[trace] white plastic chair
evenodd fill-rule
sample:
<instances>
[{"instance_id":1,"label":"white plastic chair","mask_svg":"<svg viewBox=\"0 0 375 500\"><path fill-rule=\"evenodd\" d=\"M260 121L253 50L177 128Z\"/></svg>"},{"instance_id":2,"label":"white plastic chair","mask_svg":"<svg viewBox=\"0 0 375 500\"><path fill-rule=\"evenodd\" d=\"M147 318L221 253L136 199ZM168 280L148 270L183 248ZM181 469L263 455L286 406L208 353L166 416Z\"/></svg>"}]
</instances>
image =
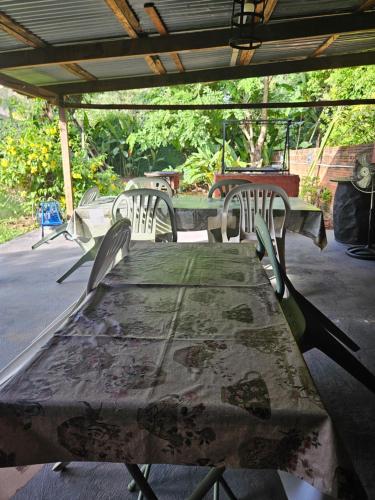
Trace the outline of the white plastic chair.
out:
<instances>
[{"instance_id":1,"label":"white plastic chair","mask_svg":"<svg viewBox=\"0 0 375 500\"><path fill-rule=\"evenodd\" d=\"M170 197L162 191L150 189L135 189L133 190L123 191L115 200L112 207L112 224L124 215L130 221L132 230L132 239L137 241L142 240L155 241L158 234L163 234L172 233L172 241L177 242L177 228L173 206ZM165 213L165 206L167 210Z\"/></svg>"},{"instance_id":2,"label":"white plastic chair","mask_svg":"<svg viewBox=\"0 0 375 500\"><path fill-rule=\"evenodd\" d=\"M224 243L230 241L227 235L228 217L228 213L232 202L238 200L240 206L239 221L239 235L240 241L256 239L254 217L258 212L265 220L275 247L278 259L283 268L285 269L285 241L286 223L290 210L290 205L288 196L284 190L277 186L269 184L254 184L241 185L231 190L225 198L222 216L222 239ZM277 196L283 201L284 209L282 216L278 218L276 228L274 221L274 202Z\"/></svg>"},{"instance_id":3,"label":"white plastic chair","mask_svg":"<svg viewBox=\"0 0 375 500\"><path fill-rule=\"evenodd\" d=\"M130 180L125 187L125 191L136 189L147 188L152 189L159 190L166 193L171 197L173 196L173 191L169 183L164 178L158 177L139 177Z\"/></svg>"},{"instance_id":4,"label":"white plastic chair","mask_svg":"<svg viewBox=\"0 0 375 500\"><path fill-rule=\"evenodd\" d=\"M100 195L100 193L98 187L94 186L86 191L82 196L79 202L78 206L83 206L88 205L97 199Z\"/></svg>"}]
</instances>

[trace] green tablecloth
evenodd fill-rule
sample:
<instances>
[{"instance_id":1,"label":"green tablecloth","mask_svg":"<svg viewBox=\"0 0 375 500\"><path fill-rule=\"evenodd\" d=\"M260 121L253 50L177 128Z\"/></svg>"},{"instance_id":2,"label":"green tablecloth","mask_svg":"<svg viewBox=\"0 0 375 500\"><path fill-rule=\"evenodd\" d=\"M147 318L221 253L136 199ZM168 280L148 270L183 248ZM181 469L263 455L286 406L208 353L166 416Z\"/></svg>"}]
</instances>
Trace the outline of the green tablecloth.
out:
<instances>
[{"instance_id":1,"label":"green tablecloth","mask_svg":"<svg viewBox=\"0 0 375 500\"><path fill-rule=\"evenodd\" d=\"M351 466L338 442L331 420L323 405L252 244L142 244L138 243L58 331L51 335L23 366L6 381L0 382L0 455L2 467L59 461L109 461L113 462L189 464L284 470L306 480L317 488L340 498L366 498Z\"/></svg>"},{"instance_id":2,"label":"green tablecloth","mask_svg":"<svg viewBox=\"0 0 375 500\"><path fill-rule=\"evenodd\" d=\"M172 198L177 224L177 231L187 231L210 230L220 235L221 223L221 213L223 206L223 200L217 199L209 199L203 196L189 195L179 195ZM75 210L69 225L69 230L84 246L91 247L95 238L102 237L110 227L111 221L111 210L114 197L98 200L90 205L79 207ZM313 240L316 245L322 249L326 246L327 242L322 211L298 198L290 198L291 211L287 224L287 229L308 237ZM276 199L274 203L274 214L275 218L282 213L283 206L280 199Z\"/></svg>"}]
</instances>

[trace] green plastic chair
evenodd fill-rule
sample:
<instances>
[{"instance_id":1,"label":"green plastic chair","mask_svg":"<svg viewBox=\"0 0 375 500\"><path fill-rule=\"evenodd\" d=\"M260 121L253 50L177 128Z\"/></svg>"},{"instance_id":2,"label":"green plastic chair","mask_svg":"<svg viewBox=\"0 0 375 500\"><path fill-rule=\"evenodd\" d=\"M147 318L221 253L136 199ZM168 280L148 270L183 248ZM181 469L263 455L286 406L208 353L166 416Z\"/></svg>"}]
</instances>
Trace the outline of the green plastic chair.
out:
<instances>
[{"instance_id":1,"label":"green plastic chair","mask_svg":"<svg viewBox=\"0 0 375 500\"><path fill-rule=\"evenodd\" d=\"M222 199L226 197L226 196L231 190L239 185L251 184L252 181L244 179L236 179L230 178L232 179L223 179L218 181L212 185L208 193L208 198L212 198L215 191L219 191Z\"/></svg>"},{"instance_id":2,"label":"green plastic chair","mask_svg":"<svg viewBox=\"0 0 375 500\"><path fill-rule=\"evenodd\" d=\"M255 230L258 241L257 253L260 259L267 253L275 278L275 292L293 335L302 353L306 352L314 348L318 349L329 357L364 385L371 391L375 393L375 376L354 357L349 351L358 351L359 347L341 330L328 318L295 289L278 260L275 251L267 225L262 217L258 212L255 216Z\"/></svg>"},{"instance_id":3,"label":"green plastic chair","mask_svg":"<svg viewBox=\"0 0 375 500\"><path fill-rule=\"evenodd\" d=\"M169 196L165 193L161 191L152 189L132 189L124 192L117 196L112 207L112 224L124 215L130 220L132 231L132 240L139 241L145 240L154 241L159 240L158 235L172 233L172 241L177 242L177 226L172 202ZM166 207L168 213L163 213Z\"/></svg>"}]
</instances>

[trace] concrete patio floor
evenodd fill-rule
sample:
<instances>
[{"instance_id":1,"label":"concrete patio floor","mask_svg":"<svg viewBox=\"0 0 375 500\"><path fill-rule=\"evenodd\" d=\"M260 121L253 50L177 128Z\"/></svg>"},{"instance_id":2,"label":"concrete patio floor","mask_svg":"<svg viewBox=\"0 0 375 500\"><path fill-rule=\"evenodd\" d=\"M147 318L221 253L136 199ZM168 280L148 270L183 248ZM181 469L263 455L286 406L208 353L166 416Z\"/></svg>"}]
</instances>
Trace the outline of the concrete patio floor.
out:
<instances>
[{"instance_id":1,"label":"concrete patio floor","mask_svg":"<svg viewBox=\"0 0 375 500\"><path fill-rule=\"evenodd\" d=\"M82 254L78 246L62 237L34 251L30 247L39 237L39 232L35 231L0 246L0 369L33 340L39 332L79 296L84 288L91 266L87 264L60 285L55 281ZM361 348L357 357L375 373L375 263L350 259L344 252L345 247L335 242L329 230L327 247L322 253L309 239L288 232L286 250L288 273L295 286L299 290L344 330ZM310 351L305 358L324 402L349 453L370 500L375 498L375 396L319 352ZM49 465L0 470L0 500L11 498L20 499L117 499L137 498L135 494L128 494L126 487L128 476L122 464L75 464L62 474L53 473ZM228 471L227 479L241 499L292 499L315 500L323 497L307 486L301 491L301 485L282 477L287 493L286 498L278 475L270 471ZM173 468L160 466L154 469L152 483L161 500L185 498L204 471L185 467ZM192 232L180 235L184 241L194 241L197 235Z\"/></svg>"}]
</instances>

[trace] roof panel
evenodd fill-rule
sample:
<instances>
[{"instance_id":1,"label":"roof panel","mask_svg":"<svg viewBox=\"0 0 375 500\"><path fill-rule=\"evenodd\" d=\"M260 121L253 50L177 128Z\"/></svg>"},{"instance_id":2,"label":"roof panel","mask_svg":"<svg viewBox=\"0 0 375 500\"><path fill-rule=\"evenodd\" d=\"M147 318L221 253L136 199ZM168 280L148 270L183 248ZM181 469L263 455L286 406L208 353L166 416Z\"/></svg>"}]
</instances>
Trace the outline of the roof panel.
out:
<instances>
[{"instance_id":1,"label":"roof panel","mask_svg":"<svg viewBox=\"0 0 375 500\"><path fill-rule=\"evenodd\" d=\"M154 3L166 26L169 32L181 31L205 28L225 27L230 26L230 21L233 3L232 0L191 0L187 1L175 0L157 0ZM130 3L138 17L145 32L155 32L155 28L147 14L145 12L143 7L145 2L144 0L130 0Z\"/></svg>"},{"instance_id":2,"label":"roof panel","mask_svg":"<svg viewBox=\"0 0 375 500\"><path fill-rule=\"evenodd\" d=\"M351 12L360 6L363 0L326 0L322 1L316 0L306 0L297 2L296 0L279 0L272 16L273 20L280 19L297 17L312 16L347 12Z\"/></svg>"},{"instance_id":3,"label":"roof panel","mask_svg":"<svg viewBox=\"0 0 375 500\"><path fill-rule=\"evenodd\" d=\"M193 70L206 69L229 66L230 64L232 49L229 47L224 49L212 50L205 50L193 52L188 52L180 54L181 59L184 66L186 70Z\"/></svg>"},{"instance_id":4,"label":"roof panel","mask_svg":"<svg viewBox=\"0 0 375 500\"><path fill-rule=\"evenodd\" d=\"M317 48L325 41L327 37L315 37L308 39L298 39L290 40L268 43L264 43L260 48L256 50L252 60L255 63L262 63L270 61L301 58L310 56L314 51Z\"/></svg>"},{"instance_id":5,"label":"roof panel","mask_svg":"<svg viewBox=\"0 0 375 500\"><path fill-rule=\"evenodd\" d=\"M325 52L325 55L329 55L342 54L350 52L361 52L370 50L374 50L375 46L375 30L363 33L342 34Z\"/></svg>"},{"instance_id":6,"label":"roof panel","mask_svg":"<svg viewBox=\"0 0 375 500\"><path fill-rule=\"evenodd\" d=\"M124 29L103 0L25 0L21 1L7 0L0 0L0 9L19 23L47 42L52 44L109 37L124 36Z\"/></svg>"},{"instance_id":7,"label":"roof panel","mask_svg":"<svg viewBox=\"0 0 375 500\"><path fill-rule=\"evenodd\" d=\"M25 44L13 37L7 33L1 30L0 31L0 50L7 50L20 49L25 47Z\"/></svg>"},{"instance_id":8,"label":"roof panel","mask_svg":"<svg viewBox=\"0 0 375 500\"><path fill-rule=\"evenodd\" d=\"M2 71L2 73L6 74L14 78L36 85L43 85L52 84L60 82L64 82L83 81L67 70L59 66L50 66L45 68L32 69L26 68L14 70Z\"/></svg>"},{"instance_id":9,"label":"roof panel","mask_svg":"<svg viewBox=\"0 0 375 500\"><path fill-rule=\"evenodd\" d=\"M98 78L109 78L146 75L150 75L151 71L144 58L132 58L130 59L108 61L101 61L86 63L80 63L80 66Z\"/></svg>"}]
</instances>

